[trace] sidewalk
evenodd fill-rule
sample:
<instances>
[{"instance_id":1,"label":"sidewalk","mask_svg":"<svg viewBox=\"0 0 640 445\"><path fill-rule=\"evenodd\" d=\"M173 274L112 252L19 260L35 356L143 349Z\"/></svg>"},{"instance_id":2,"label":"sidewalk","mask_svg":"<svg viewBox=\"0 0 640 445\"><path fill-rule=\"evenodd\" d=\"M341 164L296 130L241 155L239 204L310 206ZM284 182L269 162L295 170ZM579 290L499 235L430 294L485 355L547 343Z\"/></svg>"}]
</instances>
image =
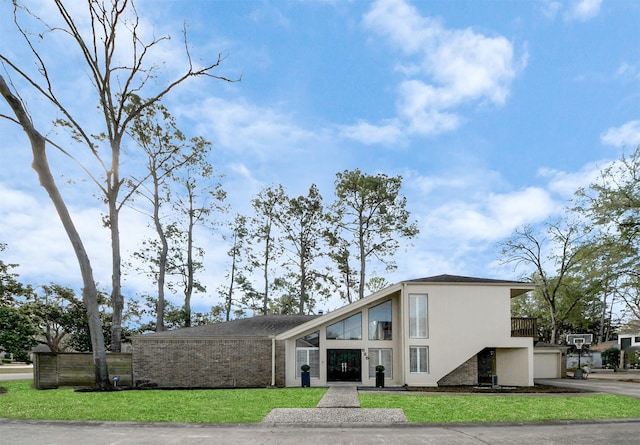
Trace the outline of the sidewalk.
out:
<instances>
[{"instance_id":1,"label":"sidewalk","mask_svg":"<svg viewBox=\"0 0 640 445\"><path fill-rule=\"evenodd\" d=\"M357 387L353 386L331 386L315 408L304 409L288 408L280 408L274 409L262 420L262 424L287 424L291 425L300 424L311 426L318 424L329 424L340 425L357 424L388 425L408 422L401 409L362 409L359 404Z\"/></svg>"}]
</instances>

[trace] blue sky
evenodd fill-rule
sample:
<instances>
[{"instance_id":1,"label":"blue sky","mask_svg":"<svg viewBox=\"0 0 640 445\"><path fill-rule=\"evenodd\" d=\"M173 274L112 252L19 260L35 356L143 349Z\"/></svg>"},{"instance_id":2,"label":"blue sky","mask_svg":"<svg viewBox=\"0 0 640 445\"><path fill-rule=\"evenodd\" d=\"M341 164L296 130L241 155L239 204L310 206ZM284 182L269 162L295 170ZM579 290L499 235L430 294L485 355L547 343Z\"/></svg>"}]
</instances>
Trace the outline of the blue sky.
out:
<instances>
[{"instance_id":1,"label":"blue sky","mask_svg":"<svg viewBox=\"0 0 640 445\"><path fill-rule=\"evenodd\" d=\"M217 74L242 80L232 85L204 78L188 83L170 94L166 103L188 135L203 135L215 145L212 161L225 177L223 183L234 211L248 212L250 199L264 186L283 183L290 195L304 194L314 182L329 204L336 172L358 168L370 174L402 175L409 208L421 229L420 237L398 255L398 271L386 277L390 282L443 273L517 279L520 272L499 266L499 244L522 224L536 224L557 218L577 187L588 185L599 169L640 143L640 3L631 0L535 1L242 1L137 1L145 36L173 35L152 58L169 78L184 67L180 31L186 22L193 60L210 60L220 52L226 57ZM3 260L20 264L19 273L26 282L77 285L79 279L71 248L43 190L37 184L24 134L7 120L0 122L2 163L0 174L0 241L9 244ZM110 277L107 234L98 221L102 208L79 170L54 152L51 158L87 244L98 280L106 286ZM95 106L83 69L59 39L46 45L53 72L60 75L60 96L92 126ZM0 50L27 67L31 62L12 26L9 1L0 1ZM217 235L206 236L207 286L213 291L224 275L226 247ZM147 231L145 218L134 212L125 212L123 236L125 251L131 253ZM46 105L24 87L21 92L41 130L53 136L52 115ZM150 287L141 277L129 276L125 284L131 296ZM202 309L216 302L204 295L195 301ZM47 6L35 1L34 8L48 18ZM8 114L7 105L0 102L0 114Z\"/></svg>"}]
</instances>

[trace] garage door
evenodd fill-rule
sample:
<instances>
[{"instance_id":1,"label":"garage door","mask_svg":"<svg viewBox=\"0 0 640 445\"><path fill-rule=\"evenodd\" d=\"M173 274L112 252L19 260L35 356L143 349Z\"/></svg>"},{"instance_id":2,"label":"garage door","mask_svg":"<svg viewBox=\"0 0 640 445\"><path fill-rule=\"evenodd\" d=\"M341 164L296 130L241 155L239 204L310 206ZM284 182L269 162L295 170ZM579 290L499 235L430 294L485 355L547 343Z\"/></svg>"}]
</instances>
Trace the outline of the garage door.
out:
<instances>
[{"instance_id":1,"label":"garage door","mask_svg":"<svg viewBox=\"0 0 640 445\"><path fill-rule=\"evenodd\" d=\"M540 352L534 351L534 378L561 378L560 371L561 351L550 351Z\"/></svg>"}]
</instances>

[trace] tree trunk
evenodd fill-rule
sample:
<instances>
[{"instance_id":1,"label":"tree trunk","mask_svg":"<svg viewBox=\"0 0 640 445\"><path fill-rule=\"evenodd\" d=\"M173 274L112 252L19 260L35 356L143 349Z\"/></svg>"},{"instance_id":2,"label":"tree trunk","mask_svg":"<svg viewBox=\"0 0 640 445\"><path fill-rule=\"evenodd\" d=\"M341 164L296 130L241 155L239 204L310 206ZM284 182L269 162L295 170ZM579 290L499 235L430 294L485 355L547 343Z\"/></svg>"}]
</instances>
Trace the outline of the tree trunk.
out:
<instances>
[{"instance_id":1,"label":"tree trunk","mask_svg":"<svg viewBox=\"0 0 640 445\"><path fill-rule=\"evenodd\" d=\"M124 300L121 287L121 251L119 231L119 216L118 197L121 184L119 175L121 138L115 135L111 143L111 154L112 152L110 177L107 182L107 191L109 214L109 225L111 237L112 257L112 286L111 301L113 313L112 315L111 336L111 352L121 352L122 332L122 320L124 305Z\"/></svg>"},{"instance_id":2,"label":"tree trunk","mask_svg":"<svg viewBox=\"0 0 640 445\"><path fill-rule=\"evenodd\" d=\"M193 190L189 187L189 222L187 236L187 285L185 291L184 313L185 317L185 327L191 327L191 305L190 303L193 291L194 281L193 250L193 232L195 223L195 219L193 197Z\"/></svg>"},{"instance_id":3,"label":"tree trunk","mask_svg":"<svg viewBox=\"0 0 640 445\"><path fill-rule=\"evenodd\" d=\"M366 280L366 264L365 243L363 230L361 221L359 237L360 263L360 276L358 294L358 299L363 299L364 295Z\"/></svg>"},{"instance_id":4,"label":"tree trunk","mask_svg":"<svg viewBox=\"0 0 640 445\"><path fill-rule=\"evenodd\" d=\"M159 187L157 175L155 174L156 169L153 169L154 195L154 210L153 217L154 225L162 246L158 261L157 293L158 292L156 308L156 332L160 332L164 330L164 315L165 299L164 292L168 250L168 242L160 220L160 214L159 216L160 206Z\"/></svg>"},{"instance_id":5,"label":"tree trunk","mask_svg":"<svg viewBox=\"0 0 640 445\"><path fill-rule=\"evenodd\" d=\"M47 192L57 212L74 250L80 268L83 284L82 297L87 311L94 363L95 377L96 388L105 389L110 386L108 373L104 340L98 302L98 294L89 258L64 201L58 189L50 169L46 153L46 140L33 126L31 121L18 98L11 93L3 77L0 75L0 92L12 109L23 129L29 138L32 149L33 159L32 168L36 171L41 185Z\"/></svg>"},{"instance_id":6,"label":"tree trunk","mask_svg":"<svg viewBox=\"0 0 640 445\"><path fill-rule=\"evenodd\" d=\"M117 188L112 188L109 194L109 225L111 236L112 258L112 283L111 304L113 309L111 331L111 352L121 352L122 328L122 318L124 303L121 288L121 256L119 230L119 212L117 208Z\"/></svg>"}]
</instances>

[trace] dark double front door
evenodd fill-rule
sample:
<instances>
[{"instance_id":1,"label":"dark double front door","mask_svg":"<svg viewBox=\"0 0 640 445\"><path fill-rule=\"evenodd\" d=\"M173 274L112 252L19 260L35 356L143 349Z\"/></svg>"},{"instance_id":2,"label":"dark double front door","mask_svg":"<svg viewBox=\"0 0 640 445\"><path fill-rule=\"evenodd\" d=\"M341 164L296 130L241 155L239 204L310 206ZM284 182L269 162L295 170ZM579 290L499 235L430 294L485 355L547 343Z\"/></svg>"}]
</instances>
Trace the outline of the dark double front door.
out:
<instances>
[{"instance_id":1,"label":"dark double front door","mask_svg":"<svg viewBox=\"0 0 640 445\"><path fill-rule=\"evenodd\" d=\"M361 349L327 349L327 381L338 381L361 382Z\"/></svg>"}]
</instances>

